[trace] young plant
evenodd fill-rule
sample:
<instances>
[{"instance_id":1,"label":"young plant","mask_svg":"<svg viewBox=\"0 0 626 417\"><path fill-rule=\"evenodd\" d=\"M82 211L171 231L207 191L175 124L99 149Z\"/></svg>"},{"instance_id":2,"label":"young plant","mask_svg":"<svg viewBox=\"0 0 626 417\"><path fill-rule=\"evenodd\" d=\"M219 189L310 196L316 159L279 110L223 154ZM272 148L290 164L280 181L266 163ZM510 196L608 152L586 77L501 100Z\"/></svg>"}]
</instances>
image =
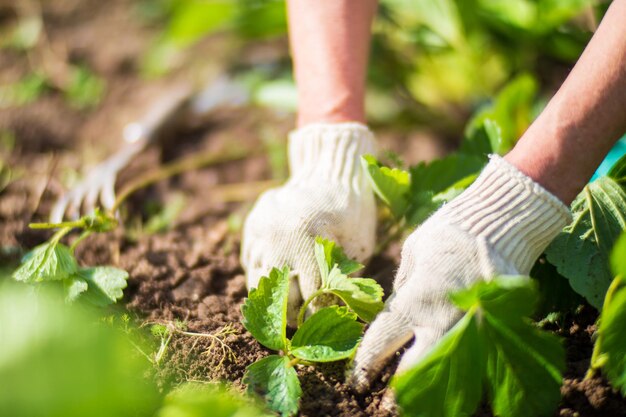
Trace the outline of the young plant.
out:
<instances>
[{"instance_id":1,"label":"young plant","mask_svg":"<svg viewBox=\"0 0 626 417\"><path fill-rule=\"evenodd\" d=\"M616 277L611 284L605 297L602 312L599 319L597 336L588 372L585 378L592 378L601 368L613 386L617 388L626 396L626 285L625 281L626 275L626 233L623 233L617 242L611 254L611 263Z\"/></svg>"},{"instance_id":2,"label":"young plant","mask_svg":"<svg viewBox=\"0 0 626 417\"><path fill-rule=\"evenodd\" d=\"M399 231L407 227L413 227L422 222L444 203L454 198L472 183L486 162L488 153L496 153L501 148L502 138L500 129L495 121L486 117L471 125L472 129L467 132L459 151L448 156L428 163L423 162L411 167L407 170L382 166L372 155L362 156L362 165L377 196L385 203L396 222Z\"/></svg>"},{"instance_id":3,"label":"young plant","mask_svg":"<svg viewBox=\"0 0 626 417\"><path fill-rule=\"evenodd\" d=\"M572 288L586 299L594 307L601 310L603 301L614 276L611 271L609 260L612 248L620 234L626 227L626 155L613 166L606 176L601 177L587 185L570 206L573 216L572 224L567 225L546 250L547 260L556 267L559 273L568 279Z\"/></svg>"},{"instance_id":4,"label":"young plant","mask_svg":"<svg viewBox=\"0 0 626 417\"><path fill-rule=\"evenodd\" d=\"M93 215L86 216L76 221L52 225L42 224L35 224L30 227L39 228L61 227L47 242L36 247L24 256L21 264L13 273L13 278L17 281L37 285L48 284L57 285L63 289L66 301L72 302L80 298L96 306L105 306L114 303L123 296L123 290L127 285L128 273L123 270L109 266L79 267L74 255L75 247L92 233L107 231L115 227L117 223L114 218L96 210ZM69 247L59 241L74 228L78 228L83 231L80 237Z\"/></svg>"},{"instance_id":5,"label":"young plant","mask_svg":"<svg viewBox=\"0 0 626 417\"><path fill-rule=\"evenodd\" d=\"M289 268L273 268L268 277L261 277L257 288L251 289L242 309L244 327L264 346L280 353L271 355L256 362L249 366L244 379L249 391L262 394L267 400L269 408L286 416L295 414L298 410L298 403L302 392L294 365L301 363L330 362L350 358L354 353L362 336L363 324L356 320L371 321L382 308L382 289L374 280L365 278L349 278L349 274L361 269L362 265L348 259L342 250L332 242L318 238L315 245L315 253L322 279L322 287L305 301L298 316L298 328L291 339L287 338L287 305L291 278ZM314 299L323 294L333 294L344 302L347 306L333 306L322 308L305 320L306 309Z\"/></svg>"},{"instance_id":6,"label":"young plant","mask_svg":"<svg viewBox=\"0 0 626 417\"><path fill-rule=\"evenodd\" d=\"M430 351L415 367L395 377L392 381L398 404L406 416L435 416L450 417L473 414L485 395L489 398L494 415L512 417L545 416L552 414L560 399L561 374L565 366L564 350L556 336L540 330L526 319L532 312L538 297L534 282L526 277L501 276L486 282L480 282L467 289L451 294L450 299L458 307L467 313Z\"/></svg>"},{"instance_id":7,"label":"young plant","mask_svg":"<svg viewBox=\"0 0 626 417\"><path fill-rule=\"evenodd\" d=\"M13 274L13 278L18 281L32 284L53 283L62 284L68 301L73 301L80 297L100 306L114 303L123 296L122 290L126 287L127 272L111 267L79 268L74 255L75 247L91 234L108 232L116 228L118 224L115 214L124 201L137 190L186 171L234 160L238 160L250 155L250 151L235 149L218 153L214 151L194 155L174 162L141 176L122 189L111 209L106 212L96 209L92 214L84 216L77 220L58 223L30 223L29 227L35 229L59 229L47 242L36 247L24 256L21 264ZM74 229L83 230L80 236L69 248L61 243L61 239Z\"/></svg>"}]
</instances>

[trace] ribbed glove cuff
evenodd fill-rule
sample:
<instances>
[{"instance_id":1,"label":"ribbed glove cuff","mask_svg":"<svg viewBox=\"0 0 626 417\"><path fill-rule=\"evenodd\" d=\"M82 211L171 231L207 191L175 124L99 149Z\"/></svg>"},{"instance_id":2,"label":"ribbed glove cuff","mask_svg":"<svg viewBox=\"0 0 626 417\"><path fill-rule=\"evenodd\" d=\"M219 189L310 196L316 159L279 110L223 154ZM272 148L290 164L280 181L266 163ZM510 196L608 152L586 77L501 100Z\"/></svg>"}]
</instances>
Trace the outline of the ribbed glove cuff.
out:
<instances>
[{"instance_id":1,"label":"ribbed glove cuff","mask_svg":"<svg viewBox=\"0 0 626 417\"><path fill-rule=\"evenodd\" d=\"M365 180L359 159L361 155L376 153L376 144L373 134L364 124L352 123L345 123L328 124L322 123L309 125L289 133L289 163L292 181L325 181L340 182L347 186L354 185L362 186Z\"/></svg>"},{"instance_id":2,"label":"ribbed glove cuff","mask_svg":"<svg viewBox=\"0 0 626 417\"><path fill-rule=\"evenodd\" d=\"M492 155L488 164L473 184L457 198L442 208L441 215L470 234L482 237L505 259L513 262L519 272L525 274L529 273L533 264L542 252L571 219L570 211L561 201L512 165L497 155Z\"/></svg>"}]
</instances>

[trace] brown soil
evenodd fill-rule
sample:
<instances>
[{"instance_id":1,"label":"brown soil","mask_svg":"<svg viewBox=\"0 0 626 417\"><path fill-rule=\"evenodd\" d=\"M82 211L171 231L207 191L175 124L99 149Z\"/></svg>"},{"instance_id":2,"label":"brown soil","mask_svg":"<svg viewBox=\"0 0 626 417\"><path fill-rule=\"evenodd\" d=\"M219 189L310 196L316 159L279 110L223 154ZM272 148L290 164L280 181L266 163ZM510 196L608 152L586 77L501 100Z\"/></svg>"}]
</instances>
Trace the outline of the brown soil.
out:
<instances>
[{"instance_id":1,"label":"brown soil","mask_svg":"<svg viewBox=\"0 0 626 417\"><path fill-rule=\"evenodd\" d=\"M164 387L187 380L227 380L240 387L246 366L270 353L258 344L241 325L240 305L247 292L242 269L238 262L239 234L229 230L227 219L232 215L241 217L251 202L225 203L211 192L212 185L261 180L271 178L271 169L266 157L254 157L241 162L190 172L139 192L127 205L127 229L89 238L76 253L81 263L91 265L113 264L130 272L129 286L125 293L124 305L143 323L171 323L180 319L191 332L215 334L231 325L234 331L222 340L235 355L230 355L211 339L178 335L174 336L163 360L155 370L155 376ZM49 37L66 42L69 56L88 62L107 81L108 92L100 106L93 110L73 110L65 103L59 93L52 91L35 103L0 113L0 129L12 132L17 138L16 148L7 159L17 178L0 194L0 259L4 265L15 264L21 253L44 240L48 233L27 229L28 222L45 218L54 200L64 190L69 171L82 168L82 161L96 153L100 157L111 150L113 138L119 137L119 126L149 101L150 93L144 91L158 91L158 86L149 86L136 75L137 57L154 31L125 17L130 2L119 0L107 2L107 13L94 13L89 9L103 2L74 0L58 3L66 6L47 9ZM166 146L161 156L155 147L139 157L120 178L121 185L159 162L235 142L251 149L261 145L260 133L283 139L292 123L290 118L257 109L245 109L178 131L175 146ZM551 329L566 338L568 367L562 391L563 399L556 416L626 416L626 402L599 377L586 382L583 378L591 354L594 313L587 308ZM360 396L351 391L344 381L345 363L337 363L298 369L304 391L300 416L394 416L383 405L383 397L395 364L390 364L368 395ZM160 234L139 233L134 226L146 220L149 203L165 203L173 193L185 194L187 204L170 229ZM367 274L381 279L387 293L391 286L391 278L399 260L400 244L394 243L368 266ZM411 153L403 156L408 162L441 153L444 147L427 137L418 145L421 135L412 135ZM24 65L24 59L0 49L0 79L10 78L16 70L9 62ZM382 132L383 146L389 149L406 149L403 136L392 132ZM70 4L81 4L76 10Z\"/></svg>"}]
</instances>

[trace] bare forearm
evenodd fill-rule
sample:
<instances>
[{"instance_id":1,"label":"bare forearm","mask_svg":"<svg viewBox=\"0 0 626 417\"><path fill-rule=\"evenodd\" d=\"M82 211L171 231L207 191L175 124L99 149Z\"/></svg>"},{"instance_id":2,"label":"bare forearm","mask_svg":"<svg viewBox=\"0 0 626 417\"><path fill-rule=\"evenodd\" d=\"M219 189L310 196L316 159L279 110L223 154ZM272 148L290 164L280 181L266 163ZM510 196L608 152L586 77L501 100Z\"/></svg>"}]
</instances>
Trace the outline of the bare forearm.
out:
<instances>
[{"instance_id":1,"label":"bare forearm","mask_svg":"<svg viewBox=\"0 0 626 417\"><path fill-rule=\"evenodd\" d=\"M626 130L626 0L616 0L608 10L599 28L567 79L539 117L524 134L516 146L505 158L566 203L570 203L585 185L614 143Z\"/></svg>"},{"instance_id":2,"label":"bare forearm","mask_svg":"<svg viewBox=\"0 0 626 417\"><path fill-rule=\"evenodd\" d=\"M364 106L365 80L370 38L370 28L377 6L377 0L331 0L327 1L307 0L288 0L288 7L290 40L298 92L299 106L298 124L302 126L314 122L337 122L354 121L365 122Z\"/></svg>"}]
</instances>

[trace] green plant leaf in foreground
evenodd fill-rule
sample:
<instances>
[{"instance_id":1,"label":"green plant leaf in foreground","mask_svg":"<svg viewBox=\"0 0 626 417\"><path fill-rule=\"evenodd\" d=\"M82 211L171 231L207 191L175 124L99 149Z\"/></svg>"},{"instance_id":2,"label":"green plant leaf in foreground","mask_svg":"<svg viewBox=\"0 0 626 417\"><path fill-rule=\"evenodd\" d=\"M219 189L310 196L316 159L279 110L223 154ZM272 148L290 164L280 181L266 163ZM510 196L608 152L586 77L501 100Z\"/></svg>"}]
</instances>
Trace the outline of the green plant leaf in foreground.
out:
<instances>
[{"instance_id":1,"label":"green plant leaf in foreground","mask_svg":"<svg viewBox=\"0 0 626 417\"><path fill-rule=\"evenodd\" d=\"M329 292L337 296L361 318L364 322L371 322L384 306L382 299L383 295L383 289L376 281L370 278L351 278L346 275L341 273L337 267L334 267L329 274L328 278L323 282L323 287Z\"/></svg>"},{"instance_id":2,"label":"green plant leaf in foreground","mask_svg":"<svg viewBox=\"0 0 626 417\"><path fill-rule=\"evenodd\" d=\"M568 279L573 289L585 298L594 307L601 309L605 294L613 278L609 265L610 252L618 236L626 227L626 193L618 180L610 177L601 177L595 181L587 185L572 204L573 222L564 228L546 250L547 260L555 266L560 274Z\"/></svg>"},{"instance_id":3,"label":"green plant leaf in foreground","mask_svg":"<svg viewBox=\"0 0 626 417\"><path fill-rule=\"evenodd\" d=\"M369 322L383 309L382 297L383 293L382 287L374 280L369 278L352 278L347 275L362 268L362 265L347 258L342 249L333 242L317 236L315 246L315 253L322 279L321 291L336 295L364 321Z\"/></svg>"},{"instance_id":4,"label":"green plant leaf in foreground","mask_svg":"<svg viewBox=\"0 0 626 417\"><path fill-rule=\"evenodd\" d=\"M204 417L208 415L212 417L272 417L250 399L237 392L221 385L192 383L186 383L169 393L164 400L163 404L157 413L155 417Z\"/></svg>"},{"instance_id":5,"label":"green plant leaf in foreground","mask_svg":"<svg viewBox=\"0 0 626 417\"><path fill-rule=\"evenodd\" d=\"M485 164L485 158L481 156L458 154L453 154L443 158L427 163L423 162L410 168L411 182L409 194L409 206L406 212L406 219L409 224L414 225L421 223L436 210L447 200L444 196L448 195L453 198L472 182L476 175Z\"/></svg>"},{"instance_id":6,"label":"green plant leaf in foreground","mask_svg":"<svg viewBox=\"0 0 626 417\"><path fill-rule=\"evenodd\" d=\"M329 271L336 265L343 274L348 275L361 269L365 266L348 258L345 254L342 248L333 241L328 240L318 236L315 241L315 256L323 278L328 276Z\"/></svg>"},{"instance_id":7,"label":"green plant leaf in foreground","mask_svg":"<svg viewBox=\"0 0 626 417\"><path fill-rule=\"evenodd\" d=\"M605 374L610 381L612 385L620 389L623 395L626 395L626 286L625 282L626 274L626 233L623 233L617 241L611 255L611 265L616 277L611 284L607 293L600 318L597 335L588 375L592 375L596 369L603 368Z\"/></svg>"},{"instance_id":8,"label":"green plant leaf in foreground","mask_svg":"<svg viewBox=\"0 0 626 417\"><path fill-rule=\"evenodd\" d=\"M618 277L614 283L615 289L612 294L608 295L599 322L598 337L592 358L591 365L592 369L602 367L605 374L613 386L619 389L626 396L626 288L621 277Z\"/></svg>"},{"instance_id":9,"label":"green plant leaf in foreground","mask_svg":"<svg viewBox=\"0 0 626 417\"><path fill-rule=\"evenodd\" d=\"M380 166L375 158L371 155L366 155L361 158L362 167L368 176L376 194L390 209L393 215L397 218L401 218L406 211L409 202L407 198L410 186L410 174L400 169Z\"/></svg>"},{"instance_id":10,"label":"green plant leaf in foreground","mask_svg":"<svg viewBox=\"0 0 626 417\"><path fill-rule=\"evenodd\" d=\"M152 379L145 376L151 366L137 351L130 336L119 329L104 323L94 311L63 303L51 286L42 286L38 291L8 282L13 285L0 285L0 379L2 386L0 393L0 412L1 416L22 417L42 416L51 417L74 417L153 416L161 401L156 385Z\"/></svg>"},{"instance_id":11,"label":"green plant leaf in foreground","mask_svg":"<svg viewBox=\"0 0 626 417\"><path fill-rule=\"evenodd\" d=\"M272 269L268 277L263 277L259 280L258 287L250 290L247 298L241 308L244 327L262 344L268 348L275 350L287 350L288 342L286 337L288 293L289 289L289 268L285 267L281 270L276 268Z\"/></svg>"},{"instance_id":12,"label":"green plant leaf in foreground","mask_svg":"<svg viewBox=\"0 0 626 417\"><path fill-rule=\"evenodd\" d=\"M495 414L510 417L542 416L551 414L560 399L561 372L564 367L564 351L556 337L541 331L526 321L525 316L531 313L538 296L532 282L527 277L513 277L501 276L487 282L479 282L470 288L450 295L452 302L466 312L465 316L449 331L413 369L395 377L392 382L400 407L411 416L453 416L473 414L482 396L483 389L488 393Z\"/></svg>"},{"instance_id":13,"label":"green plant leaf in foreground","mask_svg":"<svg viewBox=\"0 0 626 417\"><path fill-rule=\"evenodd\" d=\"M99 266L95 267L81 269L78 274L78 277L87 283L87 289L82 295L85 300L97 306L106 306L114 303L123 297L123 290L127 285L128 273L123 270L109 266Z\"/></svg>"},{"instance_id":14,"label":"green plant leaf in foreground","mask_svg":"<svg viewBox=\"0 0 626 417\"><path fill-rule=\"evenodd\" d=\"M350 357L356 349L361 338L363 330L363 325L356 321L357 316L345 307L331 306L320 310L307 319L294 335L291 341L291 354L300 359L317 362L332 362Z\"/></svg>"},{"instance_id":15,"label":"green plant leaf in foreground","mask_svg":"<svg viewBox=\"0 0 626 417\"><path fill-rule=\"evenodd\" d=\"M483 337L479 333L475 315L467 314L441 340L433 351L414 368L394 379L393 384L396 394L396 398L405 415L410 416L428 417L432 416L451 417L470 415L474 412L482 398L482 383L484 371L485 349Z\"/></svg>"},{"instance_id":16,"label":"green plant leaf in foreground","mask_svg":"<svg viewBox=\"0 0 626 417\"><path fill-rule=\"evenodd\" d=\"M243 382L248 385L248 391L264 396L268 403L269 408L280 413L284 416L288 416L296 414L298 410L298 403L302 393L296 370L291 366L289 357L275 355L271 355L263 359L254 363L248 367Z\"/></svg>"},{"instance_id":17,"label":"green plant leaf in foreground","mask_svg":"<svg viewBox=\"0 0 626 417\"><path fill-rule=\"evenodd\" d=\"M19 268L12 274L15 280L27 283L33 283L46 281L63 280L68 278L77 272L78 267L76 262L68 247L62 244L55 242L47 242L36 247L31 251L25 255Z\"/></svg>"},{"instance_id":18,"label":"green plant leaf in foreground","mask_svg":"<svg viewBox=\"0 0 626 417\"><path fill-rule=\"evenodd\" d=\"M63 279L63 284L66 302L73 302L79 298L88 288L87 282L83 279L79 277L74 276L64 280Z\"/></svg>"}]
</instances>

